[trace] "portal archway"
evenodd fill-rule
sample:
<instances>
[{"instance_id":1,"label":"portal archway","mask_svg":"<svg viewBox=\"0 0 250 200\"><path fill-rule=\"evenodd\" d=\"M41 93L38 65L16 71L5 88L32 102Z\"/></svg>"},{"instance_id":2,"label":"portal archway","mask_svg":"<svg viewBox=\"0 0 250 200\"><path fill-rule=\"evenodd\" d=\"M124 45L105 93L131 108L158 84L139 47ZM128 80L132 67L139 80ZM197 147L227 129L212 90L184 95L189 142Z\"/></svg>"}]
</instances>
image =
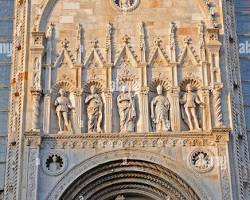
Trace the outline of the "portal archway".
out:
<instances>
[{"instance_id":1,"label":"portal archway","mask_svg":"<svg viewBox=\"0 0 250 200\"><path fill-rule=\"evenodd\" d=\"M51 192L48 199L59 200L71 199L98 200L109 200L114 199L118 195L131 196L149 200L176 199L193 199L214 199L211 195L212 193L207 191L207 188L204 183L200 181L198 177L186 168L164 156L147 151L135 150L137 149L130 150L126 149L103 153L93 157L85 161L71 170L62 178Z\"/></svg>"}]
</instances>

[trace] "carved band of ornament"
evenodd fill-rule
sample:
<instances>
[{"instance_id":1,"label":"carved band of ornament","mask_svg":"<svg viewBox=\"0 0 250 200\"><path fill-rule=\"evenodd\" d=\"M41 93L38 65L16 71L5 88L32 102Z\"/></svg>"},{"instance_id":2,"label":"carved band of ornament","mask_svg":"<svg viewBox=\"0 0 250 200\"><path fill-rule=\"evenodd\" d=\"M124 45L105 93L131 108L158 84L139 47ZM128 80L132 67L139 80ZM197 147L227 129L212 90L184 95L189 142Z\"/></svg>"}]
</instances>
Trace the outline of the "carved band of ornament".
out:
<instances>
[{"instance_id":1,"label":"carved band of ornament","mask_svg":"<svg viewBox=\"0 0 250 200\"><path fill-rule=\"evenodd\" d=\"M34 88L31 88L30 91L33 97L34 96L41 96L42 94L42 90Z\"/></svg>"},{"instance_id":2,"label":"carved band of ornament","mask_svg":"<svg viewBox=\"0 0 250 200\"><path fill-rule=\"evenodd\" d=\"M200 134L189 135L182 134L173 136L173 134L165 135L167 134L158 135L160 134L154 134L134 135L134 136L123 134L119 138L118 134L103 134L101 137L100 134L80 135L66 135L48 136L50 135L43 136L43 143L42 148L68 148L73 149L102 148L112 148L131 147L135 148L150 147L185 146L216 146L216 144L227 144L229 139L228 134L223 133L223 134L208 135ZM30 144L35 143L36 145L37 138L26 137Z\"/></svg>"}]
</instances>

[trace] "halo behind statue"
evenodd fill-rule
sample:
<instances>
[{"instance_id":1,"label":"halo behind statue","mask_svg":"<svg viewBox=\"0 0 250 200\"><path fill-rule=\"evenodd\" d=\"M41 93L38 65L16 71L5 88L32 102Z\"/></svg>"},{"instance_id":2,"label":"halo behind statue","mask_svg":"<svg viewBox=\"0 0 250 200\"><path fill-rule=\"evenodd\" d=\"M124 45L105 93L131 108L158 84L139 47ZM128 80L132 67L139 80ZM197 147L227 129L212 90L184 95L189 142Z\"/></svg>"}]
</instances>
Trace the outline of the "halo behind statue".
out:
<instances>
[{"instance_id":1,"label":"halo behind statue","mask_svg":"<svg viewBox=\"0 0 250 200\"><path fill-rule=\"evenodd\" d=\"M96 90L96 91L98 94L103 92L103 84L101 82L94 80L89 80L88 82L84 84L84 89L85 87L84 91L88 93L90 93L90 88L91 86L95 86Z\"/></svg>"},{"instance_id":2,"label":"halo behind statue","mask_svg":"<svg viewBox=\"0 0 250 200\"><path fill-rule=\"evenodd\" d=\"M160 84L162 86L163 90L163 92L169 91L171 89L171 85L169 80L158 79L154 79L151 83L149 87L150 87L150 91L155 93L157 92L157 88Z\"/></svg>"},{"instance_id":3,"label":"halo behind statue","mask_svg":"<svg viewBox=\"0 0 250 200\"><path fill-rule=\"evenodd\" d=\"M189 84L191 84L193 90L195 91L200 89L201 87L201 81L197 79L189 78L184 79L181 83L180 86L181 91L186 91L186 86Z\"/></svg>"}]
</instances>

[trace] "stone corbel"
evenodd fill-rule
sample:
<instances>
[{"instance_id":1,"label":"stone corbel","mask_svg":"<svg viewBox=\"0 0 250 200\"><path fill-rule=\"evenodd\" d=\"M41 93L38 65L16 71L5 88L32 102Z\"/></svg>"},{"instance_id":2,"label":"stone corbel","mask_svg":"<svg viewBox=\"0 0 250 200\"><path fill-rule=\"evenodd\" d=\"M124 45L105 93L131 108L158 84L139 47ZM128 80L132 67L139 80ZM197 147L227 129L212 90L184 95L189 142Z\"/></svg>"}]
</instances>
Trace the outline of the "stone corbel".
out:
<instances>
[{"instance_id":1,"label":"stone corbel","mask_svg":"<svg viewBox=\"0 0 250 200\"><path fill-rule=\"evenodd\" d=\"M38 53L40 52L42 54L44 50L44 44L45 32L32 32L31 50L33 52L38 52Z\"/></svg>"}]
</instances>

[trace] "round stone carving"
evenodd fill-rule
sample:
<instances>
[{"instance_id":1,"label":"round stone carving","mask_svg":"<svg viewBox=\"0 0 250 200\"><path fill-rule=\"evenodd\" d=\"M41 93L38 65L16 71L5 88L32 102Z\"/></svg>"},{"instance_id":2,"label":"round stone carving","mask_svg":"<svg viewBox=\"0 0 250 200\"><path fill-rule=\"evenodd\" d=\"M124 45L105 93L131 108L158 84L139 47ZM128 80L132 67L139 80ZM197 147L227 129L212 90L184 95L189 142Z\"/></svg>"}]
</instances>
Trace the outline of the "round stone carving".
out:
<instances>
[{"instance_id":1,"label":"round stone carving","mask_svg":"<svg viewBox=\"0 0 250 200\"><path fill-rule=\"evenodd\" d=\"M210 171L214 166L214 162L212 153L210 151L204 150L194 150L190 155L188 160L189 162L190 167L194 169L194 170L198 172L203 173Z\"/></svg>"},{"instance_id":2,"label":"round stone carving","mask_svg":"<svg viewBox=\"0 0 250 200\"><path fill-rule=\"evenodd\" d=\"M61 153L55 152L53 152L48 155L44 160L43 158L43 168L46 173L50 175L56 176L61 174L66 170L67 164L67 160L66 156Z\"/></svg>"},{"instance_id":3,"label":"round stone carving","mask_svg":"<svg viewBox=\"0 0 250 200\"><path fill-rule=\"evenodd\" d=\"M114 7L119 10L123 12L128 12L133 10L137 8L140 2L140 0L111 0L111 2L113 6Z\"/></svg>"}]
</instances>

